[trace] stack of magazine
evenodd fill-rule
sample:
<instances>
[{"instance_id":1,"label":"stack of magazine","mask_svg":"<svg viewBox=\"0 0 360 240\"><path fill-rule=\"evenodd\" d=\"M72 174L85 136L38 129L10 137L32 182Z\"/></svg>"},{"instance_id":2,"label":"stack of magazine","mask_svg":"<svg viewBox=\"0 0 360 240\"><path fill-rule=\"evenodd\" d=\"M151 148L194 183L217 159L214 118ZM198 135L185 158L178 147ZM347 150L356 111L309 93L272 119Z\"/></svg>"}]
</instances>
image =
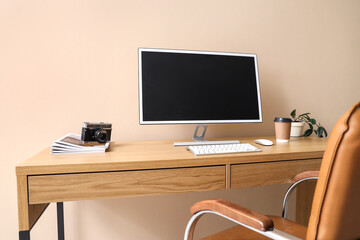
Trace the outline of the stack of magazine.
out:
<instances>
[{"instance_id":1,"label":"stack of magazine","mask_svg":"<svg viewBox=\"0 0 360 240\"><path fill-rule=\"evenodd\" d=\"M51 146L51 154L59 154L80 153L98 153L105 152L108 147L110 142L103 143L95 142L83 142L81 139L80 135L70 133L55 141Z\"/></svg>"}]
</instances>

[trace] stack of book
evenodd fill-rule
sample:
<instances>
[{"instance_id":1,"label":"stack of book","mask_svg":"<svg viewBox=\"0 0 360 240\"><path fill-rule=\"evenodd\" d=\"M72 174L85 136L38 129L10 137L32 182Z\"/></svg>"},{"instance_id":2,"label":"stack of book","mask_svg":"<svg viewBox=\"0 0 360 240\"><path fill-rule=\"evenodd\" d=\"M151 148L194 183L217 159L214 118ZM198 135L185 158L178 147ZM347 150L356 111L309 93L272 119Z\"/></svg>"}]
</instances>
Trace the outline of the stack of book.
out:
<instances>
[{"instance_id":1,"label":"stack of book","mask_svg":"<svg viewBox=\"0 0 360 240\"><path fill-rule=\"evenodd\" d=\"M98 153L105 152L108 147L110 142L103 143L95 142L83 142L81 139L80 135L70 133L55 141L51 146L51 154L59 154L80 153Z\"/></svg>"}]
</instances>

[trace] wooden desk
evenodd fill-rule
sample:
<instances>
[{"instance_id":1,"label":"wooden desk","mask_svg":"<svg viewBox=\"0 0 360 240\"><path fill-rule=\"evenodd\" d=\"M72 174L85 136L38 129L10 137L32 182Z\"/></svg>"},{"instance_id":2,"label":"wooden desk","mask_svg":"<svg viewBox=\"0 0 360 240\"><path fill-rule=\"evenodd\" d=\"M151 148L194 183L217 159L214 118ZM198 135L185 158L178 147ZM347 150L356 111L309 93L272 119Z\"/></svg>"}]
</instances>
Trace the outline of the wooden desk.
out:
<instances>
[{"instance_id":1,"label":"wooden desk","mask_svg":"<svg viewBox=\"0 0 360 240\"><path fill-rule=\"evenodd\" d=\"M273 146L258 146L263 152L212 155L196 157L184 147L174 147L172 141L112 142L107 153L51 155L49 147L16 167L18 195L19 235L20 240L30 239L29 231L50 203L88 199L111 198L130 196L206 191L276 184L289 183L295 175L303 171L319 169L322 156L328 139L308 137L309 138L293 138L290 143L277 144ZM254 138L240 138L239 141L253 143ZM274 137L265 137L274 141Z\"/></svg>"}]
</instances>

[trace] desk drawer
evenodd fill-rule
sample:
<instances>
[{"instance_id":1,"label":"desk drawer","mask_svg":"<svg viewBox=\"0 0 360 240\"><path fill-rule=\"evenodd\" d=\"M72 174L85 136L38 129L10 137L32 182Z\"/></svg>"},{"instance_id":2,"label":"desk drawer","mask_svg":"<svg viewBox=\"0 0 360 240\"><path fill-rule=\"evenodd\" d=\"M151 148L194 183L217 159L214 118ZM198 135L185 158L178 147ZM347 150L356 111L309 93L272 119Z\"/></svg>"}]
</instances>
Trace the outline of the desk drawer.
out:
<instances>
[{"instance_id":1,"label":"desk drawer","mask_svg":"<svg viewBox=\"0 0 360 240\"><path fill-rule=\"evenodd\" d=\"M312 159L308 160L301 160L285 161L262 163L231 165L231 188L236 188L267 185L288 183L292 182L293 177L302 172L310 170L320 170L321 159Z\"/></svg>"},{"instance_id":2,"label":"desk drawer","mask_svg":"<svg viewBox=\"0 0 360 240\"><path fill-rule=\"evenodd\" d=\"M186 192L199 191L207 191L225 189L225 166L215 166L213 167L202 167L186 168L166 169L150 170L128 171L112 172L90 173L68 174L33 176L28 176L29 194L29 204L69 201L87 199L110 198L115 197L141 195L162 194Z\"/></svg>"}]
</instances>

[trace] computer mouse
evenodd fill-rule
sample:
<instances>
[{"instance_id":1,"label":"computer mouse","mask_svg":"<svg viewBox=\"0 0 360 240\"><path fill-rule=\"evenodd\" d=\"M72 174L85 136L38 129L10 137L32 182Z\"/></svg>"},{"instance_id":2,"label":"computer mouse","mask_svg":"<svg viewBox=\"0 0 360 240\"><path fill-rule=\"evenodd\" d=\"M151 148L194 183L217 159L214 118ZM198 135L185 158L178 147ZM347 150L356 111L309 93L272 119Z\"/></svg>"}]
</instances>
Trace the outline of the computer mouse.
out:
<instances>
[{"instance_id":1,"label":"computer mouse","mask_svg":"<svg viewBox=\"0 0 360 240\"><path fill-rule=\"evenodd\" d=\"M274 144L271 140L265 139L257 139L255 140L254 141L254 142L261 145L268 146L274 145Z\"/></svg>"}]
</instances>

